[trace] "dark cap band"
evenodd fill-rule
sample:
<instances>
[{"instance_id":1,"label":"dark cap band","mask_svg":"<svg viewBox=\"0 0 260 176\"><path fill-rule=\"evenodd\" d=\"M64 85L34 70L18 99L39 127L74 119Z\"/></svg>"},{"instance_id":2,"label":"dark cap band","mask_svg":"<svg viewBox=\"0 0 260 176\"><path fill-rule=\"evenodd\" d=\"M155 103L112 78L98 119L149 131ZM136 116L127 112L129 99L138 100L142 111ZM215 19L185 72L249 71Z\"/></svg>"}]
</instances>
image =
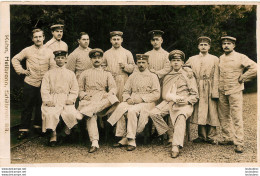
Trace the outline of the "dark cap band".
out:
<instances>
[{"instance_id":1,"label":"dark cap band","mask_svg":"<svg viewBox=\"0 0 260 176\"><path fill-rule=\"evenodd\" d=\"M178 56L180 56L182 60L185 60L185 56L184 52L183 52L180 50L174 50L170 52L169 55L169 60L171 60Z\"/></svg>"},{"instance_id":2,"label":"dark cap band","mask_svg":"<svg viewBox=\"0 0 260 176\"><path fill-rule=\"evenodd\" d=\"M95 56L101 56L102 58L103 54L103 50L98 48L94 48L96 49L92 49L89 53L89 57L92 58Z\"/></svg>"},{"instance_id":3,"label":"dark cap band","mask_svg":"<svg viewBox=\"0 0 260 176\"><path fill-rule=\"evenodd\" d=\"M52 53L56 56L54 57L61 56L66 56L67 55L67 51L61 50L56 50L58 51L55 51Z\"/></svg>"}]
</instances>

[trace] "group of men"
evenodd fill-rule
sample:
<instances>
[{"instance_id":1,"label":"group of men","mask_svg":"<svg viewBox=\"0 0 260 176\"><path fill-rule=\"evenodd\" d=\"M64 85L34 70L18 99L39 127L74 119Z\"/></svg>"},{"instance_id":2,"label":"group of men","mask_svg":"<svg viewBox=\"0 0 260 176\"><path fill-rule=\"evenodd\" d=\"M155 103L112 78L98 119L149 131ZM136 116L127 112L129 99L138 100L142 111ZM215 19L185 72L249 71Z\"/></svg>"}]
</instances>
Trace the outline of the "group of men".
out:
<instances>
[{"instance_id":1,"label":"group of men","mask_svg":"<svg viewBox=\"0 0 260 176\"><path fill-rule=\"evenodd\" d=\"M224 54L219 58L208 53L210 49L211 38L203 36L198 38L198 48L200 53L189 58L184 65L185 55L183 51L174 50L169 53L162 48L163 38L163 31L155 30L149 32L153 49L144 54L136 54L136 65L130 51L122 47L123 37L123 32L119 31L110 32L110 41L113 47L105 52L98 48L93 49L89 48L90 39L87 33L81 32L77 39L79 46L68 56L68 46L62 39L64 25L56 24L51 27L53 38L44 45L44 32L40 29L32 30L32 37L33 45L24 49L12 58L12 63L15 70L18 74L25 74L23 94L24 94L24 108L21 115L21 124L18 139L23 139L28 137L33 109L35 105L34 130L43 132L50 131L49 146L55 146L60 137L57 131L58 124L63 123L62 134L69 135L73 127L85 117L87 129L91 143L90 153L97 151L99 147L99 136L97 119L107 116L110 124L115 127L115 135L121 139L113 147L121 147L126 146L127 152L136 149L136 135L143 132L150 118L157 132L153 131L159 135L167 133L169 142L172 146L171 156L174 158L178 157L180 150L183 146L187 119L191 117L191 122L198 124L198 137L192 142L230 145L234 144L236 153L243 153L244 135L242 110L244 82L256 77L256 63L244 55L234 51L236 41L235 37L225 36L221 38ZM216 126L221 126L223 140L217 140ZM21 61L26 59L26 69L22 68ZM231 130L234 125L234 132Z\"/></svg>"}]
</instances>

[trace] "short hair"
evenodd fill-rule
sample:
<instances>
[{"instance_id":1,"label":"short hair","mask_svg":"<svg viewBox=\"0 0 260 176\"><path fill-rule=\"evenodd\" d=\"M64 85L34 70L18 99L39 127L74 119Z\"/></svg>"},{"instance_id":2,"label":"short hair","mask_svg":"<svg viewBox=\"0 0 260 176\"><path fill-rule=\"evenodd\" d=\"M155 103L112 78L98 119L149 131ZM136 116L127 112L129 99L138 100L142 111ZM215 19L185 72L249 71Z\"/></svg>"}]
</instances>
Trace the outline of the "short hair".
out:
<instances>
[{"instance_id":1,"label":"short hair","mask_svg":"<svg viewBox=\"0 0 260 176\"><path fill-rule=\"evenodd\" d=\"M31 37L33 38L34 33L38 32L42 32L43 36L45 36L44 33L44 31L38 28L33 30L32 31Z\"/></svg>"},{"instance_id":2,"label":"short hair","mask_svg":"<svg viewBox=\"0 0 260 176\"><path fill-rule=\"evenodd\" d=\"M88 33L85 32L81 32L77 35L79 36L76 38L80 40L83 35L88 35L89 37Z\"/></svg>"}]
</instances>

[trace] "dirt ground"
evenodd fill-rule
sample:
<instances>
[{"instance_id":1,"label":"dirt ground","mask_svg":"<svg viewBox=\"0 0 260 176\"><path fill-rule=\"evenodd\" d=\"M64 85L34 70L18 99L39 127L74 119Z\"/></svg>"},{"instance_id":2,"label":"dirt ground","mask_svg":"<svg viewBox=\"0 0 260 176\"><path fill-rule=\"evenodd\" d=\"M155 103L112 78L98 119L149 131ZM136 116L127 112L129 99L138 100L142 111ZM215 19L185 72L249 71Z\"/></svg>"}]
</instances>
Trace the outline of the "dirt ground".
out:
<instances>
[{"instance_id":1,"label":"dirt ground","mask_svg":"<svg viewBox=\"0 0 260 176\"><path fill-rule=\"evenodd\" d=\"M130 152L126 151L126 148L112 148L112 142L105 143L101 142L99 150L95 153L88 153L88 149L90 144L86 145L74 144L65 144L53 148L46 146L47 139L44 137L35 138L17 147L11 148L11 161L13 164L24 163L248 163L257 162L257 93L251 93L249 94L244 94L244 107L243 111L245 135L245 151L241 154L234 153L234 146L225 146L206 144L194 144L191 142L187 142L181 152L179 157L175 159L170 157L171 147L167 147L159 143L155 143L144 145L141 142L137 143L137 147L136 150ZM191 139L195 139L197 136L197 126L192 124L191 125Z\"/></svg>"}]
</instances>

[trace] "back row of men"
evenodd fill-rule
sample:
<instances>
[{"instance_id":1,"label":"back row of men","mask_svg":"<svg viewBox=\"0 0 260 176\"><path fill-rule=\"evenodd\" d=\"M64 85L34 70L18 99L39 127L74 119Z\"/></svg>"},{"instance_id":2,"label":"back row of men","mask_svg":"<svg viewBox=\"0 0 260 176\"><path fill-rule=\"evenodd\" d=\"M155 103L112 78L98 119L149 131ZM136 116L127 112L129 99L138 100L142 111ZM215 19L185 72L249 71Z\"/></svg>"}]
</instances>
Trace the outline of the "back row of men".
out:
<instances>
[{"instance_id":1,"label":"back row of men","mask_svg":"<svg viewBox=\"0 0 260 176\"><path fill-rule=\"evenodd\" d=\"M208 53L211 42L211 38L203 36L198 38L198 48L200 53L189 58L184 65L185 53L179 50L174 50L169 53L161 47L163 40L162 36L164 32L159 30L154 30L149 32L153 49L144 54L136 54L136 66L131 52L121 46L123 39L123 32L117 31L110 32L110 41L113 47L104 53L100 48L92 49L88 47L90 41L87 33L81 32L78 38L79 46L67 57L68 46L61 40L63 33L63 25L51 25L53 38L43 46L44 32L40 29L32 30L32 37L33 45L24 49L12 58L12 63L15 70L18 74L25 74L23 93L24 97L24 108L21 115L21 125L18 139L23 139L28 136L33 109L36 105L34 124L35 130L51 130L50 145L55 147L57 140L56 128L61 117L64 123L64 133L68 135L70 131L82 118L86 118L88 132L92 145L88 152L93 153L99 148L99 136L97 124L97 116L102 117L109 114L108 122L113 126L116 124L115 136L122 138L114 147L127 146L127 150L132 152L136 147L135 136L144 130L150 116L159 136L167 132L169 141L172 145L171 157L176 158L179 154L179 149L183 147L186 123L187 118L191 117L191 122L198 124L198 137L192 142L199 143L207 142L212 144L235 145L235 152L242 153L244 144L244 135L242 111L244 82L250 80L256 76L256 63L246 56L234 51L236 38L228 36L221 37L224 54L219 58ZM223 140L217 141L216 127L221 125ZM22 68L20 61L26 59L26 69ZM79 105L76 111L75 104L77 98L79 98ZM169 119L162 118L169 114Z\"/></svg>"}]
</instances>

